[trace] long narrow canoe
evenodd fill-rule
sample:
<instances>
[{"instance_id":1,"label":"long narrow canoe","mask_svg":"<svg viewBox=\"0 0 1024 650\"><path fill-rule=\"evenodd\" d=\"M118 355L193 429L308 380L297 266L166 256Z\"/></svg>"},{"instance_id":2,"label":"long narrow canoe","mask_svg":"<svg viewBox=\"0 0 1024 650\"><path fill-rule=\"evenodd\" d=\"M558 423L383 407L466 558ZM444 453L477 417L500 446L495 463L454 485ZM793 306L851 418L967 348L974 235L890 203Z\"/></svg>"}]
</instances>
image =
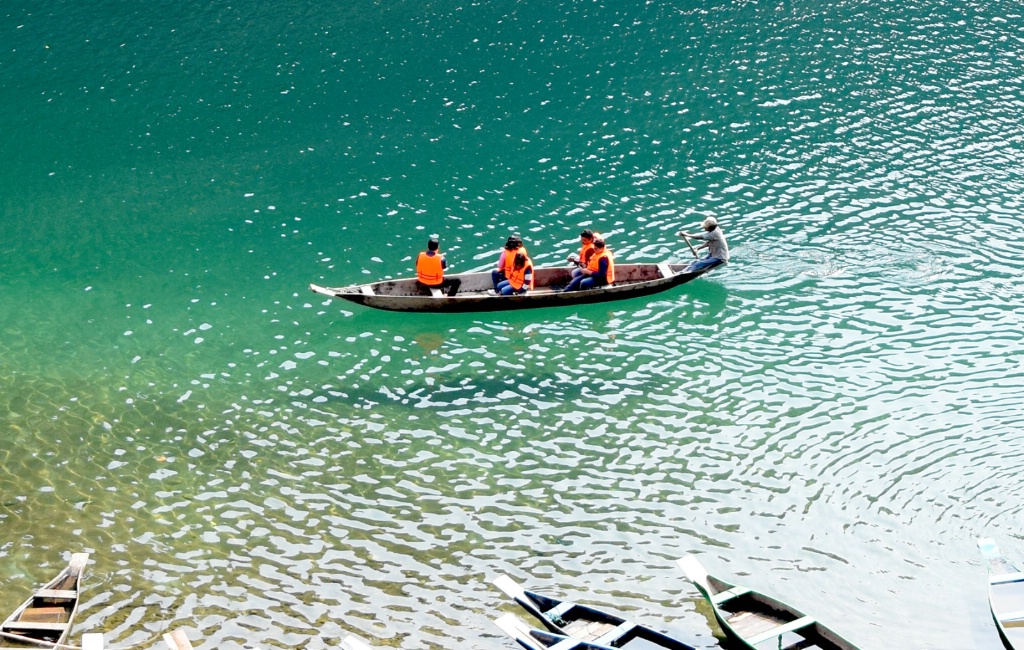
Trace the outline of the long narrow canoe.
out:
<instances>
[{"instance_id":1,"label":"long narrow canoe","mask_svg":"<svg viewBox=\"0 0 1024 650\"><path fill-rule=\"evenodd\" d=\"M990 607L992 615L1005 647L1011 650L1024 650L1024 573L1002 555L994 539L983 538L978 540L978 546L987 562Z\"/></svg>"},{"instance_id":2,"label":"long narrow canoe","mask_svg":"<svg viewBox=\"0 0 1024 650\"><path fill-rule=\"evenodd\" d=\"M688 578L711 605L716 619L727 636L742 647L757 650L805 650L809 649L832 650L857 650L854 645L811 617L788 605L768 596L744 587L737 586L710 575L694 556L688 555L677 562Z\"/></svg>"},{"instance_id":3,"label":"long narrow canoe","mask_svg":"<svg viewBox=\"0 0 1024 650\"><path fill-rule=\"evenodd\" d=\"M525 590L509 576L503 575L493 582L496 586L544 624L548 631L559 637L567 637L586 643L578 648L623 648L638 640L644 649L662 648L668 650L694 650L693 647L647 627L592 607L556 599ZM526 634L530 638L543 645L542 637L535 634ZM558 646L558 650L568 650L568 647Z\"/></svg>"},{"instance_id":4,"label":"long narrow canoe","mask_svg":"<svg viewBox=\"0 0 1024 650\"><path fill-rule=\"evenodd\" d=\"M615 284L587 290L565 292L561 291L571 280L571 267L539 268L535 269L535 288L525 294L512 296L494 295L490 272L447 275L448 278L460 278L461 284L457 295L449 297L438 290L429 293L417 284L415 277L334 288L311 284L310 289L316 293L383 310L417 312L480 312L574 305L619 300L656 294L688 282L711 270L714 266L694 272L687 271L689 265L661 264L620 264L615 267Z\"/></svg>"},{"instance_id":5,"label":"long narrow canoe","mask_svg":"<svg viewBox=\"0 0 1024 650\"><path fill-rule=\"evenodd\" d=\"M72 554L68 566L56 577L36 592L11 614L0 626L0 648L53 648L65 644L78 609L82 575L89 558L87 553Z\"/></svg>"}]
</instances>

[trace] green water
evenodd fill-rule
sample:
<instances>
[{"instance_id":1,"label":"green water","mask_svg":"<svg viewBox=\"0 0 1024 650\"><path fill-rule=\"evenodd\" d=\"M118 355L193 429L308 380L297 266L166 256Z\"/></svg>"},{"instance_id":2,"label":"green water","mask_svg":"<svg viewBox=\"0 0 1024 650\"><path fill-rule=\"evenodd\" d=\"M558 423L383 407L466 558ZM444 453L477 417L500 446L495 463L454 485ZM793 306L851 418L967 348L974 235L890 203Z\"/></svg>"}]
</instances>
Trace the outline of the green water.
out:
<instances>
[{"instance_id":1,"label":"green water","mask_svg":"<svg viewBox=\"0 0 1024 650\"><path fill-rule=\"evenodd\" d=\"M1022 422L1020 151L1022 16L1012 3L913 2L766 3L737 1L699 4L523 3L5 3L0 10L0 609L10 611L79 550L93 556L75 634L103 631L108 647L155 646L158 634L184 628L197 647L334 647L349 633L386 648L510 648L489 619L513 609L489 582L505 572L531 587L619 611L701 648L717 647L716 631L673 559L697 551L711 570L794 603L864 648L888 646L894 629L914 648L997 647L974 537L995 536L1011 557L1020 541L1019 428ZM561 264L585 226L605 233L618 261L684 261L689 253L673 233L717 215L735 256L728 268L654 298L569 309L469 316L396 315L329 301L308 291L309 282L334 286L407 275L428 234L438 232L455 270L486 269L510 230L522 232L537 263Z\"/></svg>"}]
</instances>

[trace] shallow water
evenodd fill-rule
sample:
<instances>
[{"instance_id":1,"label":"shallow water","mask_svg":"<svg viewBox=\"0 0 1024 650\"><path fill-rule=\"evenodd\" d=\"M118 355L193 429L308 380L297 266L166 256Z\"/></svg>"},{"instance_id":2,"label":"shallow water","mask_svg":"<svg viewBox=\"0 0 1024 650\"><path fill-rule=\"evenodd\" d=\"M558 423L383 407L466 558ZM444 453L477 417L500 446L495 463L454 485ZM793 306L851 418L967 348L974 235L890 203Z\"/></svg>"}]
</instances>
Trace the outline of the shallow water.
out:
<instances>
[{"instance_id":1,"label":"shallow water","mask_svg":"<svg viewBox=\"0 0 1024 650\"><path fill-rule=\"evenodd\" d=\"M595 3L525 5L265 3L261 6L13 3L0 9L0 214L0 437L0 611L11 610L78 550L93 554L77 634L103 631L109 647L156 646L158 634L181 627L198 647L334 647L351 632L382 648L510 648L489 619L513 609L489 582L503 572L538 590L611 608L705 649L717 647L716 630L673 560L696 551L711 571L793 602L864 648L887 647L896 629L907 648L1000 647L986 605L985 571L974 538L992 535L1011 556L1021 557L1018 429L1022 421L1020 155L1020 14L1013 3L773 4L738 2L622 8ZM408 275L427 234L438 232L455 270L485 269L510 229L521 231L538 263L561 263L583 226L603 231L619 261L685 260L689 253L673 233L718 215L735 256L729 267L657 297L587 307L465 316L395 315L326 300L305 288Z\"/></svg>"}]
</instances>

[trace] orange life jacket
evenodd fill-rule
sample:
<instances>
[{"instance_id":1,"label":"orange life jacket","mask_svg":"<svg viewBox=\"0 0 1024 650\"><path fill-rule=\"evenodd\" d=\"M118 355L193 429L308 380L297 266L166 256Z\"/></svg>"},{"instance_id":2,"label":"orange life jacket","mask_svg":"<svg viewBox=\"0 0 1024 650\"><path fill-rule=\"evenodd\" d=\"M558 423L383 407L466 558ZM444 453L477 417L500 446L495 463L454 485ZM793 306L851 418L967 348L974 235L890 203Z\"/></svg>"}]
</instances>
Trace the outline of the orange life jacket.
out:
<instances>
[{"instance_id":1,"label":"orange life jacket","mask_svg":"<svg viewBox=\"0 0 1024 650\"><path fill-rule=\"evenodd\" d=\"M510 251L506 249L505 252L505 262L503 270L506 278L510 278L513 271L515 257L520 252L528 256L525 246L520 246L519 248Z\"/></svg>"},{"instance_id":2,"label":"orange life jacket","mask_svg":"<svg viewBox=\"0 0 1024 650\"><path fill-rule=\"evenodd\" d=\"M431 255L424 251L419 254L416 265L417 279L422 283L429 286L437 286L442 284L443 280L443 275L442 256L440 251L436 251Z\"/></svg>"},{"instance_id":3,"label":"orange life jacket","mask_svg":"<svg viewBox=\"0 0 1024 650\"><path fill-rule=\"evenodd\" d=\"M518 291L524 286L527 270L531 270L531 280L528 289L534 289L534 282L532 274L533 267L531 259L527 258L524 265L518 269L513 269L508 277L508 281L513 288Z\"/></svg>"},{"instance_id":4,"label":"orange life jacket","mask_svg":"<svg viewBox=\"0 0 1024 650\"><path fill-rule=\"evenodd\" d=\"M594 253L595 249L593 242L592 242L582 245L579 257L581 265L586 266Z\"/></svg>"},{"instance_id":5,"label":"orange life jacket","mask_svg":"<svg viewBox=\"0 0 1024 650\"><path fill-rule=\"evenodd\" d=\"M611 285L614 281L614 262L611 253L606 249L601 252L597 252L595 248L595 252L588 262L587 269L595 273L599 271L600 267L600 260L603 258L607 258L608 263L607 278L607 283Z\"/></svg>"}]
</instances>

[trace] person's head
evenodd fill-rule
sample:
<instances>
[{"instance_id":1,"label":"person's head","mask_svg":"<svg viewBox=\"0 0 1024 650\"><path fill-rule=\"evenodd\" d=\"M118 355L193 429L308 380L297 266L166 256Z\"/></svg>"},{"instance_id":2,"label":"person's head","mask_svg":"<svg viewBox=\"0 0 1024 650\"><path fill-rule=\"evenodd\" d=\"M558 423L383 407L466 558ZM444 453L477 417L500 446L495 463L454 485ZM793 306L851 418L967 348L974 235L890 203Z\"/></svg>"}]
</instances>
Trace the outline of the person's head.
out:
<instances>
[{"instance_id":1,"label":"person's head","mask_svg":"<svg viewBox=\"0 0 1024 650\"><path fill-rule=\"evenodd\" d=\"M705 230L710 232L717 228L717 221L715 217L709 217L704 220L702 225Z\"/></svg>"},{"instance_id":2,"label":"person's head","mask_svg":"<svg viewBox=\"0 0 1024 650\"><path fill-rule=\"evenodd\" d=\"M524 267L526 263L527 257L525 253L521 251L516 253L514 260L514 268L519 269Z\"/></svg>"},{"instance_id":3,"label":"person's head","mask_svg":"<svg viewBox=\"0 0 1024 650\"><path fill-rule=\"evenodd\" d=\"M431 236L427 244L427 251L437 251L439 248L439 240L437 236Z\"/></svg>"},{"instance_id":4,"label":"person's head","mask_svg":"<svg viewBox=\"0 0 1024 650\"><path fill-rule=\"evenodd\" d=\"M588 229L584 229L580 234L580 238L583 243L592 243L594 239L594 234L592 230Z\"/></svg>"},{"instance_id":5,"label":"person's head","mask_svg":"<svg viewBox=\"0 0 1024 650\"><path fill-rule=\"evenodd\" d=\"M603 236L595 234L593 242L595 247L598 251L605 249L605 241Z\"/></svg>"},{"instance_id":6,"label":"person's head","mask_svg":"<svg viewBox=\"0 0 1024 650\"><path fill-rule=\"evenodd\" d=\"M513 234L508 237L505 246L505 250L515 250L522 247L523 243L521 237L517 234Z\"/></svg>"}]
</instances>

